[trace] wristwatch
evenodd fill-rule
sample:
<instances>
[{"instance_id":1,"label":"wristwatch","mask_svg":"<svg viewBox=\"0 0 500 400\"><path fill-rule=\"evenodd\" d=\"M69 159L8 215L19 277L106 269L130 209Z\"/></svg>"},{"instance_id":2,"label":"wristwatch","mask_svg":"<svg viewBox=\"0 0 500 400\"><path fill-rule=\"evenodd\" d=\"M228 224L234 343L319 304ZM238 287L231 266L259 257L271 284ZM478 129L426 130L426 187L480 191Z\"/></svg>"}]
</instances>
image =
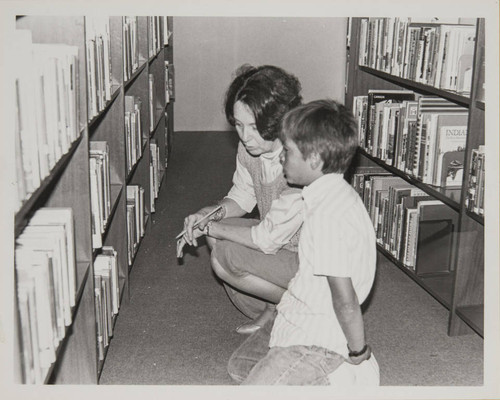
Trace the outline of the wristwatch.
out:
<instances>
[{"instance_id":1,"label":"wristwatch","mask_svg":"<svg viewBox=\"0 0 500 400\"><path fill-rule=\"evenodd\" d=\"M221 220L225 217L226 211L225 207L223 204L222 207L218 211L214 213L211 219L212 220L216 222L220 221Z\"/></svg>"},{"instance_id":2,"label":"wristwatch","mask_svg":"<svg viewBox=\"0 0 500 400\"><path fill-rule=\"evenodd\" d=\"M348 356L351 357L358 357L362 355L366 352L368 348L368 344L365 344L363 348L361 350L357 351L352 351L347 345L347 347L349 351Z\"/></svg>"},{"instance_id":3,"label":"wristwatch","mask_svg":"<svg viewBox=\"0 0 500 400\"><path fill-rule=\"evenodd\" d=\"M206 236L210 236L210 232L209 232L211 224L212 226L213 220L210 220L206 225L205 230L206 228Z\"/></svg>"}]
</instances>

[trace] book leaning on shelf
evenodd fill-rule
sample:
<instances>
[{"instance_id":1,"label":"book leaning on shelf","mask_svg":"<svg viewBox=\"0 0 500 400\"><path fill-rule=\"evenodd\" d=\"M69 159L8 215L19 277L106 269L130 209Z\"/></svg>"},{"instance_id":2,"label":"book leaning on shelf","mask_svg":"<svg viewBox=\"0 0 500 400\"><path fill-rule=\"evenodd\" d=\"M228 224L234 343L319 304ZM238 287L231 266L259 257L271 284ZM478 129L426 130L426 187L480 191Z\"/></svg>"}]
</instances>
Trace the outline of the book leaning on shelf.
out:
<instances>
[{"instance_id":1,"label":"book leaning on shelf","mask_svg":"<svg viewBox=\"0 0 500 400\"><path fill-rule=\"evenodd\" d=\"M55 360L57 349L66 332L66 327L72 324L72 309L76 302L76 268L73 216L71 208L42 208L37 210L26 227L16 240L15 255L16 287L21 336L23 383L43 383L50 367Z\"/></svg>"},{"instance_id":2,"label":"book leaning on shelf","mask_svg":"<svg viewBox=\"0 0 500 400\"><path fill-rule=\"evenodd\" d=\"M134 257L141 239L145 233L145 219L144 188L138 185L127 185L127 202L126 206L127 210L127 227L128 249L128 259L129 265L132 265Z\"/></svg>"},{"instance_id":3,"label":"book leaning on shelf","mask_svg":"<svg viewBox=\"0 0 500 400\"><path fill-rule=\"evenodd\" d=\"M79 137L78 100L78 47L59 44L33 44L31 32L27 30L16 30L14 34L14 57L16 61L15 76L15 147L17 190L17 203L18 209L24 200L40 186L41 182L50 172L60 158L69 150L72 143Z\"/></svg>"},{"instance_id":4,"label":"book leaning on shelf","mask_svg":"<svg viewBox=\"0 0 500 400\"><path fill-rule=\"evenodd\" d=\"M467 190L465 201L465 207L469 211L479 215L484 215L484 196L485 174L485 149L483 144L476 149L473 149L471 153L470 172L468 181Z\"/></svg>"},{"instance_id":5,"label":"book leaning on shelf","mask_svg":"<svg viewBox=\"0 0 500 400\"><path fill-rule=\"evenodd\" d=\"M472 66L475 41L475 26L466 24L449 24L421 23L413 22L411 18L401 18L397 17L385 18L362 18L360 28L360 41L358 59L359 65L368 67L400 77L442 89L454 91L466 95L470 94L472 75Z\"/></svg>"},{"instance_id":6,"label":"book leaning on shelf","mask_svg":"<svg viewBox=\"0 0 500 400\"><path fill-rule=\"evenodd\" d=\"M123 74L125 82L129 80L134 72L138 69L139 65L138 28L137 16L124 16L122 21L123 25Z\"/></svg>"},{"instance_id":7,"label":"book leaning on shelf","mask_svg":"<svg viewBox=\"0 0 500 400\"><path fill-rule=\"evenodd\" d=\"M162 33L161 28L162 17L157 16L153 16L148 18L149 41L148 42L149 47L148 50L149 57L156 55L161 49L163 45L164 41L164 37L162 37Z\"/></svg>"},{"instance_id":8,"label":"book leaning on shelf","mask_svg":"<svg viewBox=\"0 0 500 400\"><path fill-rule=\"evenodd\" d=\"M163 44L164 46L168 46L169 44L169 40L171 35L171 31L169 29L168 19L167 15L162 17L163 21Z\"/></svg>"},{"instance_id":9,"label":"book leaning on shelf","mask_svg":"<svg viewBox=\"0 0 500 400\"><path fill-rule=\"evenodd\" d=\"M150 189L151 191L150 195L152 200L154 200L158 198L163 169L161 165L160 156L159 146L157 144L156 139L151 139L150 143L150 147L151 165L150 170L152 174L152 184Z\"/></svg>"},{"instance_id":10,"label":"book leaning on shelf","mask_svg":"<svg viewBox=\"0 0 500 400\"><path fill-rule=\"evenodd\" d=\"M156 92L154 75L153 74L149 74L149 103L150 125L150 132L153 132L155 128L156 118L156 112L155 108L156 100Z\"/></svg>"},{"instance_id":11,"label":"book leaning on shelf","mask_svg":"<svg viewBox=\"0 0 500 400\"><path fill-rule=\"evenodd\" d=\"M88 106L89 120L97 116L99 112L103 110L106 104L111 98L112 75L111 66L111 55L109 23L109 17L85 16L85 34L87 62L87 74Z\"/></svg>"},{"instance_id":12,"label":"book leaning on shelf","mask_svg":"<svg viewBox=\"0 0 500 400\"><path fill-rule=\"evenodd\" d=\"M167 60L165 60L165 92L166 104L170 103L170 101L175 99L175 90L174 86L175 74L174 64L171 63Z\"/></svg>"},{"instance_id":13,"label":"book leaning on shelf","mask_svg":"<svg viewBox=\"0 0 500 400\"><path fill-rule=\"evenodd\" d=\"M98 254L94 262L94 285L96 309L97 339L99 360L104 360L104 349L109 345L109 341L113 334L113 327L114 317L118 314L120 302L120 296L117 253L112 246L103 246L101 254Z\"/></svg>"},{"instance_id":14,"label":"book leaning on shelf","mask_svg":"<svg viewBox=\"0 0 500 400\"><path fill-rule=\"evenodd\" d=\"M90 148L89 153L89 164L91 204L92 236L92 245L94 249L102 247L102 235L105 230L107 221L111 211L111 196L110 189L111 185L110 176L109 150L107 142L103 141L89 141Z\"/></svg>"},{"instance_id":15,"label":"book leaning on shelf","mask_svg":"<svg viewBox=\"0 0 500 400\"><path fill-rule=\"evenodd\" d=\"M141 112L142 103L139 97L135 96L125 96L125 125L127 169L129 173L142 155L143 137L142 129Z\"/></svg>"}]
</instances>

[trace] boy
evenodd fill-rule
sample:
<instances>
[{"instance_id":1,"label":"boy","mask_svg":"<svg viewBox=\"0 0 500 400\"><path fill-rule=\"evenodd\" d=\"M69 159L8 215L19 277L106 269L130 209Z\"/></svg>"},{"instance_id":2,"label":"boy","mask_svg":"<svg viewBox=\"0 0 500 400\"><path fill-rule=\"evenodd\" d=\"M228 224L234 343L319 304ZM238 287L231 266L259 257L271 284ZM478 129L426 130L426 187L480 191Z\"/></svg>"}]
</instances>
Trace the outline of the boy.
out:
<instances>
[{"instance_id":1,"label":"boy","mask_svg":"<svg viewBox=\"0 0 500 400\"><path fill-rule=\"evenodd\" d=\"M277 317L263 328L250 336L233 354L229 362L228 371L233 378L243 384L262 384L319 385L330 384L329 375L345 362L356 365L370 358L371 350L365 341L363 320L360 305L368 296L374 280L376 261L375 234L369 217L359 196L343 177L356 150L356 125L352 114L343 106L331 100L318 100L296 108L286 114L282 122L281 139L284 145L281 160L285 177L290 184L303 186L304 218L299 245L299 270L291 281L277 308Z\"/></svg>"}]
</instances>

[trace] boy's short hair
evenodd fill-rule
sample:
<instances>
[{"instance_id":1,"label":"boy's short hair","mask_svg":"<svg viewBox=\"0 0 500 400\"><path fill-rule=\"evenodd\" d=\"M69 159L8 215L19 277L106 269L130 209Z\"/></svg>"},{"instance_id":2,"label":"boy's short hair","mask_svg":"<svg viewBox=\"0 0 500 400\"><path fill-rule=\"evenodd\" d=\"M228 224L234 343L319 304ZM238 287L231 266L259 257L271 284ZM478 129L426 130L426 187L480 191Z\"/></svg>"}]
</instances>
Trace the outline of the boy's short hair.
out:
<instances>
[{"instance_id":1,"label":"boy's short hair","mask_svg":"<svg viewBox=\"0 0 500 400\"><path fill-rule=\"evenodd\" d=\"M311 154L315 152L319 154L324 163L322 173L344 173L348 168L357 148L357 126L353 114L343 105L333 100L327 99L313 101L289 111L282 120L280 138L283 142L288 138L295 143L305 159Z\"/></svg>"},{"instance_id":2,"label":"boy's short hair","mask_svg":"<svg viewBox=\"0 0 500 400\"><path fill-rule=\"evenodd\" d=\"M250 108L255 118L257 130L264 140L273 140L278 137L281 120L285 113L302 102L300 82L295 76L276 66L266 65L255 67L245 64L236 71L236 76L230 85L226 93L224 106L227 120L231 125L235 124L233 112L234 103L240 101Z\"/></svg>"}]
</instances>

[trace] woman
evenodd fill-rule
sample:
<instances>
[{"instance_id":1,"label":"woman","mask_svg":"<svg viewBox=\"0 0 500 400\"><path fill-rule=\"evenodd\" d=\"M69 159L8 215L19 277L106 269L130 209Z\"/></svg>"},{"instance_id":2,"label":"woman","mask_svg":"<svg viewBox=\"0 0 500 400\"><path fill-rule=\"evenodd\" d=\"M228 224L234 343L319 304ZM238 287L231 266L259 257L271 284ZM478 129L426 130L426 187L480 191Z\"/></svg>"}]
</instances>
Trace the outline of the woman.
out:
<instances>
[{"instance_id":1,"label":"woman","mask_svg":"<svg viewBox=\"0 0 500 400\"><path fill-rule=\"evenodd\" d=\"M294 76L275 66L264 66L258 67L242 66L229 87L225 98L225 111L228 122L235 127L240 139L232 187L227 196L216 205L208 206L185 218L184 225L186 232L182 240L191 245L197 246L196 237L207 234L207 243L212 250L211 261L214 272L225 284L226 291L236 307L246 315L253 319L237 328L237 332L244 334L252 333L264 325L274 314L275 307L298 268L297 249L298 231L302 223L302 201L300 190L289 186L284 178L280 161L282 145L277 136L281 120L285 113L301 103L300 83ZM242 217L253 210L256 204L258 208L260 220L254 220ZM220 204L221 210L202 222L197 228L192 229L198 221L214 210ZM217 232L210 231L211 220L225 222L218 225Z\"/></svg>"}]
</instances>

